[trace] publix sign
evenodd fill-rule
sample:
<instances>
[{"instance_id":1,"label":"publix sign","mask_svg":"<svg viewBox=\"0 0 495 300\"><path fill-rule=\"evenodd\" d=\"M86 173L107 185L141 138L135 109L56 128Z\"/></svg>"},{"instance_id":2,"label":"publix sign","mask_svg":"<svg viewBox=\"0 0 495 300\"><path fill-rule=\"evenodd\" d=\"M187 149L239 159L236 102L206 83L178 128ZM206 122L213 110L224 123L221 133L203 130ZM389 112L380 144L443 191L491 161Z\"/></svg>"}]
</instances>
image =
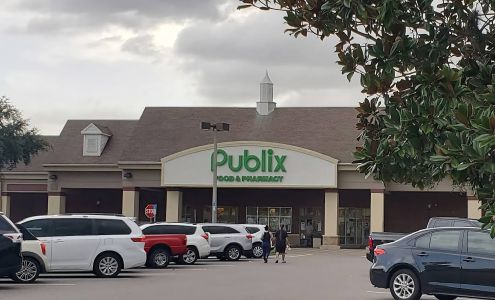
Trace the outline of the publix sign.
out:
<instances>
[{"instance_id":1,"label":"publix sign","mask_svg":"<svg viewBox=\"0 0 495 300\"><path fill-rule=\"evenodd\" d=\"M287 172L285 164L288 155L277 155L273 149L262 150L257 153L250 153L250 151L246 149L243 150L241 155L234 155L230 154L225 150L221 149L217 151L217 167L219 170L225 167L233 173L238 173L244 171L251 173L255 173L259 172L264 173L272 173L268 175L221 175L217 177L218 181L223 182L282 182L284 176L278 175L274 175L273 173L283 173ZM215 162L213 153L210 159L211 171L213 171Z\"/></svg>"},{"instance_id":2,"label":"publix sign","mask_svg":"<svg viewBox=\"0 0 495 300\"><path fill-rule=\"evenodd\" d=\"M330 157L308 150L293 146L281 144L256 141L238 141L232 142L219 143L216 162L212 157L213 149L212 145L201 146L189 149L173 154L162 159L162 186L179 187L212 187L213 167L217 165L217 182L220 187L237 187L242 188L246 187L307 188L335 188L337 176L337 161Z\"/></svg>"}]
</instances>

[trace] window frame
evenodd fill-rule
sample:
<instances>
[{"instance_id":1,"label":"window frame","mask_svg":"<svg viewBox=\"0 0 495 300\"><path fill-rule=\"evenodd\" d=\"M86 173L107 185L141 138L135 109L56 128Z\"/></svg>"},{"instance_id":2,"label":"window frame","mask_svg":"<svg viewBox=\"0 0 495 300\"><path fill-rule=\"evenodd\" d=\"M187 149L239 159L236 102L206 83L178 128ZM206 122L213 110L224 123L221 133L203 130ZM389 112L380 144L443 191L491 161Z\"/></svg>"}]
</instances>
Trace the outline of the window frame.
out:
<instances>
[{"instance_id":1,"label":"window frame","mask_svg":"<svg viewBox=\"0 0 495 300\"><path fill-rule=\"evenodd\" d=\"M444 252L456 253L460 254L463 248L464 232L463 230L456 230L455 228L451 228L453 229L439 230L430 232L431 237L430 238L430 244L429 251ZM456 250L452 250L442 249L432 248L432 242L434 233L435 234L445 233L447 232L455 232L459 233L457 248Z\"/></svg>"},{"instance_id":2,"label":"window frame","mask_svg":"<svg viewBox=\"0 0 495 300\"><path fill-rule=\"evenodd\" d=\"M469 244L469 233L472 232L484 232L481 230L465 230L464 233L463 241L463 245L462 254L465 255L480 256L485 257L487 256L491 257L495 257L495 251L493 254L483 253L469 252L469 247L468 242Z\"/></svg>"}]
</instances>

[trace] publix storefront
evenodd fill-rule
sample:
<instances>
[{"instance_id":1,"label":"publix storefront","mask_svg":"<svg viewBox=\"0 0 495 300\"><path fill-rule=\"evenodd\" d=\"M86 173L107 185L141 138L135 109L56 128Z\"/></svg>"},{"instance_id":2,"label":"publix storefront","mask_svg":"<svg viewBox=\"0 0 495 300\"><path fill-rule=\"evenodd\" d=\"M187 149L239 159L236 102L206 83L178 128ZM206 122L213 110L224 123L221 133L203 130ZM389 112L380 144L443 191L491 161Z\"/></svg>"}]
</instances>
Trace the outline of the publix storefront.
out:
<instances>
[{"instance_id":1,"label":"publix storefront","mask_svg":"<svg viewBox=\"0 0 495 300\"><path fill-rule=\"evenodd\" d=\"M325 213L329 214L331 218L336 219L337 159L312 151L298 147L283 144L254 141L221 142L217 153L218 212L218 222L268 224L274 231L282 224L287 225L294 241L298 243L310 244L312 236L322 236L324 232L335 232L329 238L337 238L335 222L329 222L325 226ZM179 152L162 159L162 185L170 191L167 196L167 218L172 218L172 207L179 210L173 213L182 221L191 222L211 222L211 191L214 162L212 145L206 145ZM328 212L324 211L327 206Z\"/></svg>"}]
</instances>

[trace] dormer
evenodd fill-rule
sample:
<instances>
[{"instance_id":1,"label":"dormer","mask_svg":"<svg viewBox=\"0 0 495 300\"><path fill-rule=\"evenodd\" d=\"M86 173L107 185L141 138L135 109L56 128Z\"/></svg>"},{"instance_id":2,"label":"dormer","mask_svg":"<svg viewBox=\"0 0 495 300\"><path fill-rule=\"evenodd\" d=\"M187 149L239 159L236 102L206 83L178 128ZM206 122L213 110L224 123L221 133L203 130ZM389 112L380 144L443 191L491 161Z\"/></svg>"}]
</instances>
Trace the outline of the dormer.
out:
<instances>
[{"instance_id":1,"label":"dormer","mask_svg":"<svg viewBox=\"0 0 495 300\"><path fill-rule=\"evenodd\" d=\"M83 156L101 156L102 153L108 141L111 136L111 133L109 129L105 127L98 126L93 123L91 123L84 129L80 132L83 136Z\"/></svg>"}]
</instances>

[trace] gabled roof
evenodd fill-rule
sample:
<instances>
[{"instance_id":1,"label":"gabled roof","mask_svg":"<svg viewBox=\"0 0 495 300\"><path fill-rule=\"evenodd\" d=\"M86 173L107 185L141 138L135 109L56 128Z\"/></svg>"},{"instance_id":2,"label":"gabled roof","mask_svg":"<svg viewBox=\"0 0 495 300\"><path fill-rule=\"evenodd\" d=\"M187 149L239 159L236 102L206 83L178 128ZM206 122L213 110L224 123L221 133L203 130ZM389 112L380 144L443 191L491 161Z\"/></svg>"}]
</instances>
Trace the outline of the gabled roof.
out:
<instances>
[{"instance_id":1,"label":"gabled roof","mask_svg":"<svg viewBox=\"0 0 495 300\"><path fill-rule=\"evenodd\" d=\"M105 126L99 125L92 122L93 123L91 123L81 131L81 134L100 134L108 136L112 136L112 134L109 128Z\"/></svg>"},{"instance_id":2,"label":"gabled roof","mask_svg":"<svg viewBox=\"0 0 495 300\"><path fill-rule=\"evenodd\" d=\"M137 121L135 120L68 120L54 144L55 150L46 163L49 164L115 164L119 161L123 151L127 147L129 138L132 134ZM83 156L83 137L80 133L85 129L91 124L94 124L100 131L107 135L113 136L108 142L101 156Z\"/></svg>"},{"instance_id":3,"label":"gabled roof","mask_svg":"<svg viewBox=\"0 0 495 300\"><path fill-rule=\"evenodd\" d=\"M258 115L255 108L209 107L146 107L136 126L133 134L123 152L121 161L146 161L159 162L161 158L194 147L213 143L212 132L205 132L200 129L200 122L225 122L231 124L229 132L219 132L217 136L219 142L235 141L260 141L280 143L306 148L335 158L342 162L350 162L354 160L352 153L358 144L356 139L359 134L356 128L356 112L354 108L336 107L305 107L289 108L283 107L277 108L270 114L266 116Z\"/></svg>"}]
</instances>

